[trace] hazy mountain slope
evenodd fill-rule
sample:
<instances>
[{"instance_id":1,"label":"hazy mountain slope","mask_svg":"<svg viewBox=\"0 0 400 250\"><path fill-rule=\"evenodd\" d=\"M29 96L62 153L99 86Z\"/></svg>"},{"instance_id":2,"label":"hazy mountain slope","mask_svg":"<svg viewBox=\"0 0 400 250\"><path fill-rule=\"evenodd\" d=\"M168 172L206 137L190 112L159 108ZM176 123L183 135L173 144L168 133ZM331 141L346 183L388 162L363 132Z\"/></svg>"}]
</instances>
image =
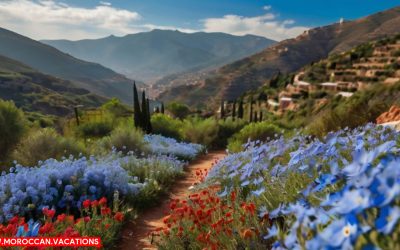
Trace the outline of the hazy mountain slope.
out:
<instances>
[{"instance_id":1,"label":"hazy mountain slope","mask_svg":"<svg viewBox=\"0 0 400 250\"><path fill-rule=\"evenodd\" d=\"M83 105L86 107L95 107L100 105L107 100L102 97L92 94L88 90L75 87L71 82L40 73L26 65L9 58L0 55L0 99L13 100L17 106L27 111L38 111L45 114L60 115L65 115L71 112L75 105Z\"/></svg>"},{"instance_id":2,"label":"hazy mountain slope","mask_svg":"<svg viewBox=\"0 0 400 250\"><path fill-rule=\"evenodd\" d=\"M283 41L255 55L235 62L227 65L219 69L215 74L196 86L179 87L179 95L174 88L161 94L160 98L165 101L178 100L186 102L192 105L199 105L210 104L209 100L210 96L216 97L214 104L219 103L219 99L223 98L228 100L236 98L248 90L257 88L279 72L286 73L293 72L310 63L325 58L331 53L342 52L362 43L384 37L393 35L400 32L400 6L392 9L353 21L341 23L337 23L323 27L316 28L308 31L296 38Z\"/></svg>"},{"instance_id":3,"label":"hazy mountain slope","mask_svg":"<svg viewBox=\"0 0 400 250\"><path fill-rule=\"evenodd\" d=\"M206 68L218 66L231 62L258 52L275 42L266 38L249 35L240 37L222 33L207 33L201 32L188 34L177 31L157 30L153 31L129 35L122 37L118 37L112 36L100 39L90 40L71 41L63 40L48 40L43 42L81 59L100 63L106 66L136 79L143 79L145 80L156 79L167 75L195 69L200 70Z\"/></svg>"},{"instance_id":4,"label":"hazy mountain slope","mask_svg":"<svg viewBox=\"0 0 400 250\"><path fill-rule=\"evenodd\" d=\"M80 87L86 88L94 93L110 97L115 96L127 101L131 101L131 81L123 76L113 71L98 64L83 61L61 52L57 49L20 35L11 31L0 28L0 54L21 62L41 72L59 77L65 79L74 81Z\"/></svg>"}]
</instances>

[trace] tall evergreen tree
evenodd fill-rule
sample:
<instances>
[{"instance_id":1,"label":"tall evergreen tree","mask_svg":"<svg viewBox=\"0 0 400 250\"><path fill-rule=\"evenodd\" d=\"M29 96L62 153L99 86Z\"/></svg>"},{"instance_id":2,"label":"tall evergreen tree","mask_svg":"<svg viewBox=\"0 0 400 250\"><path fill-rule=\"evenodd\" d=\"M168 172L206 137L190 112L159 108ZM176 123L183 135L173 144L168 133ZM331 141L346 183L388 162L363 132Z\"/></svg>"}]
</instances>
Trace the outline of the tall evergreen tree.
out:
<instances>
[{"instance_id":1,"label":"tall evergreen tree","mask_svg":"<svg viewBox=\"0 0 400 250\"><path fill-rule=\"evenodd\" d=\"M220 119L224 119L225 115L224 103L223 99L221 102L220 111Z\"/></svg>"},{"instance_id":2,"label":"tall evergreen tree","mask_svg":"<svg viewBox=\"0 0 400 250\"><path fill-rule=\"evenodd\" d=\"M232 120L235 121L236 111L236 99L233 103L232 114Z\"/></svg>"},{"instance_id":3,"label":"tall evergreen tree","mask_svg":"<svg viewBox=\"0 0 400 250\"><path fill-rule=\"evenodd\" d=\"M160 113L160 108L157 106L155 109L155 113Z\"/></svg>"},{"instance_id":4,"label":"tall evergreen tree","mask_svg":"<svg viewBox=\"0 0 400 250\"><path fill-rule=\"evenodd\" d=\"M258 112L256 111L255 110L253 119L256 124L258 121Z\"/></svg>"},{"instance_id":5,"label":"tall evergreen tree","mask_svg":"<svg viewBox=\"0 0 400 250\"><path fill-rule=\"evenodd\" d=\"M250 98L250 104L249 102L250 106L250 112L249 121L250 123L253 122L253 100L251 96Z\"/></svg>"},{"instance_id":6,"label":"tall evergreen tree","mask_svg":"<svg viewBox=\"0 0 400 250\"><path fill-rule=\"evenodd\" d=\"M259 120L261 123L263 120L263 113L260 109Z\"/></svg>"},{"instance_id":7,"label":"tall evergreen tree","mask_svg":"<svg viewBox=\"0 0 400 250\"><path fill-rule=\"evenodd\" d=\"M137 128L141 127L141 113L139 99L137 90L135 82L134 81L133 88L133 99L134 117L134 123Z\"/></svg>"},{"instance_id":8,"label":"tall evergreen tree","mask_svg":"<svg viewBox=\"0 0 400 250\"><path fill-rule=\"evenodd\" d=\"M239 103L238 112L238 118L243 119L244 112L243 103L243 99L241 99Z\"/></svg>"},{"instance_id":9,"label":"tall evergreen tree","mask_svg":"<svg viewBox=\"0 0 400 250\"><path fill-rule=\"evenodd\" d=\"M141 126L142 130L146 132L147 122L147 113L148 115L147 108L147 103L144 89L142 93L142 97L141 114Z\"/></svg>"},{"instance_id":10,"label":"tall evergreen tree","mask_svg":"<svg viewBox=\"0 0 400 250\"><path fill-rule=\"evenodd\" d=\"M150 101L151 100L147 99L147 113L146 132L150 134L151 133L152 133L151 117L150 106Z\"/></svg>"},{"instance_id":11,"label":"tall evergreen tree","mask_svg":"<svg viewBox=\"0 0 400 250\"><path fill-rule=\"evenodd\" d=\"M162 101L161 106L161 113L164 114L165 113L164 104Z\"/></svg>"}]
</instances>

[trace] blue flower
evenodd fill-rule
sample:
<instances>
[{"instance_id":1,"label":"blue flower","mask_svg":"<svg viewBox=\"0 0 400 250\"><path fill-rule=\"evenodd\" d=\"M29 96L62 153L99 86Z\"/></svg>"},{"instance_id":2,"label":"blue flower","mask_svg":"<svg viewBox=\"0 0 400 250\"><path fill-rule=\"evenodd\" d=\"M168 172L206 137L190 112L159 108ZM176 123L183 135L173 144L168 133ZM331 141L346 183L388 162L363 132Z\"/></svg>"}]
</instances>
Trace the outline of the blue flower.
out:
<instances>
[{"instance_id":1,"label":"blue flower","mask_svg":"<svg viewBox=\"0 0 400 250\"><path fill-rule=\"evenodd\" d=\"M379 217L375 220L375 225L379 233L380 232L386 234L390 234L393 230L397 223L400 217L400 208L398 207L394 207L386 206L382 208L381 208L379 213Z\"/></svg>"}]
</instances>

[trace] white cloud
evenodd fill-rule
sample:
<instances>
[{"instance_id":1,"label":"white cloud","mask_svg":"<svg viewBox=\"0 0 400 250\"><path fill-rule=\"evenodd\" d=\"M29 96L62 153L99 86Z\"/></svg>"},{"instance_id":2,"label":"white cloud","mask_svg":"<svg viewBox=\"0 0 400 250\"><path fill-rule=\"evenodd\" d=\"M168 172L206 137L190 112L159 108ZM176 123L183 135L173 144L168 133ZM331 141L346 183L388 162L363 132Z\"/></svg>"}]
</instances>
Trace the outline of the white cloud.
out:
<instances>
[{"instance_id":1,"label":"white cloud","mask_svg":"<svg viewBox=\"0 0 400 250\"><path fill-rule=\"evenodd\" d=\"M267 11L271 9L273 7L269 5L265 6L262 8Z\"/></svg>"},{"instance_id":2,"label":"white cloud","mask_svg":"<svg viewBox=\"0 0 400 250\"><path fill-rule=\"evenodd\" d=\"M270 13L266 13L260 16L248 17L233 15L226 15L222 17L214 18L210 18L202 20L204 27L204 31L209 32L223 32L238 35L243 35L250 34L262 36L279 41L297 36L309 28L302 26L295 26L295 20L286 20L278 21L276 15ZM270 10L272 6L264 6L263 10Z\"/></svg>"},{"instance_id":3,"label":"white cloud","mask_svg":"<svg viewBox=\"0 0 400 250\"><path fill-rule=\"evenodd\" d=\"M101 5L109 6L113 5L109 2L101 1L100 2Z\"/></svg>"},{"instance_id":4,"label":"white cloud","mask_svg":"<svg viewBox=\"0 0 400 250\"><path fill-rule=\"evenodd\" d=\"M3 27L36 39L70 38L69 39L91 38L113 34L119 35L137 31L133 24L142 17L136 12L115 8L109 5L100 4L96 7L90 8L74 7L67 4L49 0L41 0L37 1L27 0L4 0L0 2L0 25Z\"/></svg>"}]
</instances>

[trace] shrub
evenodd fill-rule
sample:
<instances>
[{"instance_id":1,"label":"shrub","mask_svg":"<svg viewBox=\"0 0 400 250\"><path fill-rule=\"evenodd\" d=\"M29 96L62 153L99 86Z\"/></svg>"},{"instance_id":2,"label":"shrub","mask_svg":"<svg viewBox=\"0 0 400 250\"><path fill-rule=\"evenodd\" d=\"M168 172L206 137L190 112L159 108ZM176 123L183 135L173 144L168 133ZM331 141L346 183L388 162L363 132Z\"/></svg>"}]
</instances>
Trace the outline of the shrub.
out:
<instances>
[{"instance_id":1,"label":"shrub","mask_svg":"<svg viewBox=\"0 0 400 250\"><path fill-rule=\"evenodd\" d=\"M187 119L184 122L182 130L182 135L184 140L189 141L193 143L201 144L206 146L210 146L214 142L218 135L218 124L216 120L212 118L203 119L196 117L195 118Z\"/></svg>"},{"instance_id":2,"label":"shrub","mask_svg":"<svg viewBox=\"0 0 400 250\"><path fill-rule=\"evenodd\" d=\"M218 131L218 135L215 140L212 144L213 147L220 148L226 148L226 147L228 143L228 139L241 130L247 123L245 120L241 119L237 119L234 121L230 118L229 118L225 120L219 120L218 123L218 127L219 127Z\"/></svg>"},{"instance_id":3,"label":"shrub","mask_svg":"<svg viewBox=\"0 0 400 250\"><path fill-rule=\"evenodd\" d=\"M99 141L96 148L94 149L99 150L96 154L106 154L112 151L113 147L119 152L127 153L131 151L137 154L146 153L148 150L147 144L143 139L143 133L142 131L131 126L121 125L112 131L110 136L106 137Z\"/></svg>"},{"instance_id":4,"label":"shrub","mask_svg":"<svg viewBox=\"0 0 400 250\"><path fill-rule=\"evenodd\" d=\"M80 143L70 138L65 138L61 136L53 129L46 128L39 130L33 132L24 139L21 142L13 154L13 158L19 163L26 166L32 166L36 165L39 161L43 161L51 158L56 159L60 159L64 156L68 156L72 155L76 157L85 152L85 147Z\"/></svg>"},{"instance_id":5,"label":"shrub","mask_svg":"<svg viewBox=\"0 0 400 250\"><path fill-rule=\"evenodd\" d=\"M107 121L91 121L86 123L79 125L81 126L76 127L76 135L79 137L87 138L96 137L102 137L106 136L110 134L113 128L111 122Z\"/></svg>"},{"instance_id":6,"label":"shrub","mask_svg":"<svg viewBox=\"0 0 400 250\"><path fill-rule=\"evenodd\" d=\"M184 104L176 102L172 102L167 105L167 111L168 111L175 117L181 119L183 119L190 114L190 110L188 106Z\"/></svg>"},{"instance_id":7,"label":"shrub","mask_svg":"<svg viewBox=\"0 0 400 250\"><path fill-rule=\"evenodd\" d=\"M263 141L267 141L270 139L274 138L282 133L282 129L281 129L275 125L265 122L259 123L252 123L246 126L233 136L233 137L229 139L228 149L232 152L237 152L243 150L242 145L246 143L248 140L253 141L258 140Z\"/></svg>"},{"instance_id":8,"label":"shrub","mask_svg":"<svg viewBox=\"0 0 400 250\"><path fill-rule=\"evenodd\" d=\"M22 111L18 109L12 101L6 101L0 100L0 136L1 134L0 143L0 162L6 158L8 154L12 151L21 138L24 132L25 126L25 119L24 115Z\"/></svg>"},{"instance_id":9,"label":"shrub","mask_svg":"<svg viewBox=\"0 0 400 250\"><path fill-rule=\"evenodd\" d=\"M167 115L163 114L153 114L151 118L151 122L153 129L153 133L155 134L159 134L163 136L173 138L178 140L182 139L182 137L180 131L183 125L182 121L173 118Z\"/></svg>"},{"instance_id":10,"label":"shrub","mask_svg":"<svg viewBox=\"0 0 400 250\"><path fill-rule=\"evenodd\" d=\"M160 135L145 135L144 140L149 144L150 150L152 154L161 155L169 155L178 158L178 159L187 161L192 160L198 155L204 151L204 146L197 144L181 142L177 142L175 139L171 138L164 137Z\"/></svg>"}]
</instances>

